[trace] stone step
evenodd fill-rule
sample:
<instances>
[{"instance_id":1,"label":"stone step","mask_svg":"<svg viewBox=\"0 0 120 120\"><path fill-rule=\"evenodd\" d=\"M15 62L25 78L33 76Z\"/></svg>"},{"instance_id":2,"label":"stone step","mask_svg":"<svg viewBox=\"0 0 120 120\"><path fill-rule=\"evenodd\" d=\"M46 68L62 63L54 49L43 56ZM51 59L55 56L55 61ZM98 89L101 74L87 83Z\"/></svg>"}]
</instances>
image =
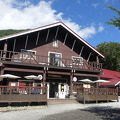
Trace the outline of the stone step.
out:
<instances>
[{"instance_id":1,"label":"stone step","mask_svg":"<svg viewBox=\"0 0 120 120\"><path fill-rule=\"evenodd\" d=\"M55 104L67 104L78 103L76 99L48 99L48 105Z\"/></svg>"}]
</instances>

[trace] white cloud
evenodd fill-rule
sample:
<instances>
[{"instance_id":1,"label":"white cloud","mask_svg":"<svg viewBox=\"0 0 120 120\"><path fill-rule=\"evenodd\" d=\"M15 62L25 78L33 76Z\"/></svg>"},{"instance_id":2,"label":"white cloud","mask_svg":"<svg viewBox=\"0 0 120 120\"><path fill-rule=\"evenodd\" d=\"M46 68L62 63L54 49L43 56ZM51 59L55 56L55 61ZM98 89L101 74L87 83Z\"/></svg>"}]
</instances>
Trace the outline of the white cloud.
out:
<instances>
[{"instance_id":1,"label":"white cloud","mask_svg":"<svg viewBox=\"0 0 120 120\"><path fill-rule=\"evenodd\" d=\"M93 3L92 5L95 9L99 4L98 3Z\"/></svg>"},{"instance_id":2,"label":"white cloud","mask_svg":"<svg viewBox=\"0 0 120 120\"><path fill-rule=\"evenodd\" d=\"M95 34L96 34L96 30L98 32L93 25L91 25L88 27L82 28L82 27L71 20L69 19L64 19L62 15L64 14L62 12L58 12L51 7L52 3L51 1L47 2L43 1L41 1L37 4L35 5L29 2L29 0L28 1L23 3L24 2L19 2L16 0L0 0L0 4L1 8L0 13L0 29L25 29L38 27L44 25L45 25L59 21L62 21L78 34L85 39L89 38L90 37Z\"/></svg>"},{"instance_id":3,"label":"white cloud","mask_svg":"<svg viewBox=\"0 0 120 120\"><path fill-rule=\"evenodd\" d=\"M98 30L98 32L102 32L104 29L105 28L101 25L99 25Z\"/></svg>"}]
</instances>

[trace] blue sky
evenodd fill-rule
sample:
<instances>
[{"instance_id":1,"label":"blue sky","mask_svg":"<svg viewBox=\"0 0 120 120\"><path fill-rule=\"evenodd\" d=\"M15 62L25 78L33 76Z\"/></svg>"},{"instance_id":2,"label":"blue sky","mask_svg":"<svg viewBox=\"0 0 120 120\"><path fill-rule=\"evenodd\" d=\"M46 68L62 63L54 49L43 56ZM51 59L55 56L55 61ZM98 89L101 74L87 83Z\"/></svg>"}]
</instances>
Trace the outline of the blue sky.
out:
<instances>
[{"instance_id":1,"label":"blue sky","mask_svg":"<svg viewBox=\"0 0 120 120\"><path fill-rule=\"evenodd\" d=\"M97 33L91 37L86 40L92 45L95 46L100 43L105 41L108 42L110 41L115 42L119 42L120 44L120 31L119 29L114 27L115 26L110 26L105 23L107 21L109 21L109 18L113 18L112 17L117 14L113 11L105 7L108 5L111 5L119 9L120 11L120 2L118 2L118 0L84 0L55 0L52 7L58 11L62 11L64 13L64 17L66 18L70 18L70 19L83 27L87 27L90 24L95 24L95 25L97 28L100 23L104 28L105 29L101 32Z\"/></svg>"},{"instance_id":2,"label":"blue sky","mask_svg":"<svg viewBox=\"0 0 120 120\"><path fill-rule=\"evenodd\" d=\"M94 47L99 44L103 42L110 42L108 41L115 42L119 42L120 44L120 30L114 26L110 26L105 23L107 21L114 16L116 16L115 12L105 7L108 5L111 5L115 7L120 10L120 4L119 0L41 0L1 0L0 3L1 8L0 15L1 19L0 20L0 29L22 29L33 28L52 23L59 21L62 21L66 24L72 29L76 32Z\"/></svg>"}]
</instances>

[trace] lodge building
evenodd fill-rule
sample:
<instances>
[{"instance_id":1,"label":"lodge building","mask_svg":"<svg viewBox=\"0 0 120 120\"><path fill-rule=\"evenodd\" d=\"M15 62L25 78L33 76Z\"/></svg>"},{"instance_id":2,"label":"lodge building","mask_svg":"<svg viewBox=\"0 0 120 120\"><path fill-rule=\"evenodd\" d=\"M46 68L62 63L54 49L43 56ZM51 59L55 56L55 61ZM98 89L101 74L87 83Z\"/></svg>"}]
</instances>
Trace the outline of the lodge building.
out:
<instances>
[{"instance_id":1,"label":"lodge building","mask_svg":"<svg viewBox=\"0 0 120 120\"><path fill-rule=\"evenodd\" d=\"M12 74L21 77L18 79L14 79L0 78L1 79L0 84L4 86L6 85L11 86L35 86L33 87L45 85L47 86L47 98L65 98L72 94L73 92L73 87L74 83L73 79L74 77L77 81L83 79L88 78L94 81L95 80L99 79L99 77L102 73L102 65L99 61L100 58L104 58L104 56L88 43L78 35L62 22L59 22L52 24L33 29L19 33L7 36L0 38L0 73L1 75L6 74ZM32 80L25 79L25 77L23 77L28 75L42 75L42 80L36 80L30 79Z\"/></svg>"}]
</instances>

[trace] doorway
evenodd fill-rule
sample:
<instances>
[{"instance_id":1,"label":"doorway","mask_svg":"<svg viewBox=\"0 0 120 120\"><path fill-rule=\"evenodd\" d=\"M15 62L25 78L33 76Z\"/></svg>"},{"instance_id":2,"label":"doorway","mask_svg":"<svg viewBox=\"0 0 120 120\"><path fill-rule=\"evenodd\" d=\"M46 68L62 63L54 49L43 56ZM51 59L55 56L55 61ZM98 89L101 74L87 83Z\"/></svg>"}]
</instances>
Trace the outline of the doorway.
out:
<instances>
[{"instance_id":1,"label":"doorway","mask_svg":"<svg viewBox=\"0 0 120 120\"><path fill-rule=\"evenodd\" d=\"M58 83L50 83L49 94L49 98L53 98L57 97L58 91Z\"/></svg>"}]
</instances>

